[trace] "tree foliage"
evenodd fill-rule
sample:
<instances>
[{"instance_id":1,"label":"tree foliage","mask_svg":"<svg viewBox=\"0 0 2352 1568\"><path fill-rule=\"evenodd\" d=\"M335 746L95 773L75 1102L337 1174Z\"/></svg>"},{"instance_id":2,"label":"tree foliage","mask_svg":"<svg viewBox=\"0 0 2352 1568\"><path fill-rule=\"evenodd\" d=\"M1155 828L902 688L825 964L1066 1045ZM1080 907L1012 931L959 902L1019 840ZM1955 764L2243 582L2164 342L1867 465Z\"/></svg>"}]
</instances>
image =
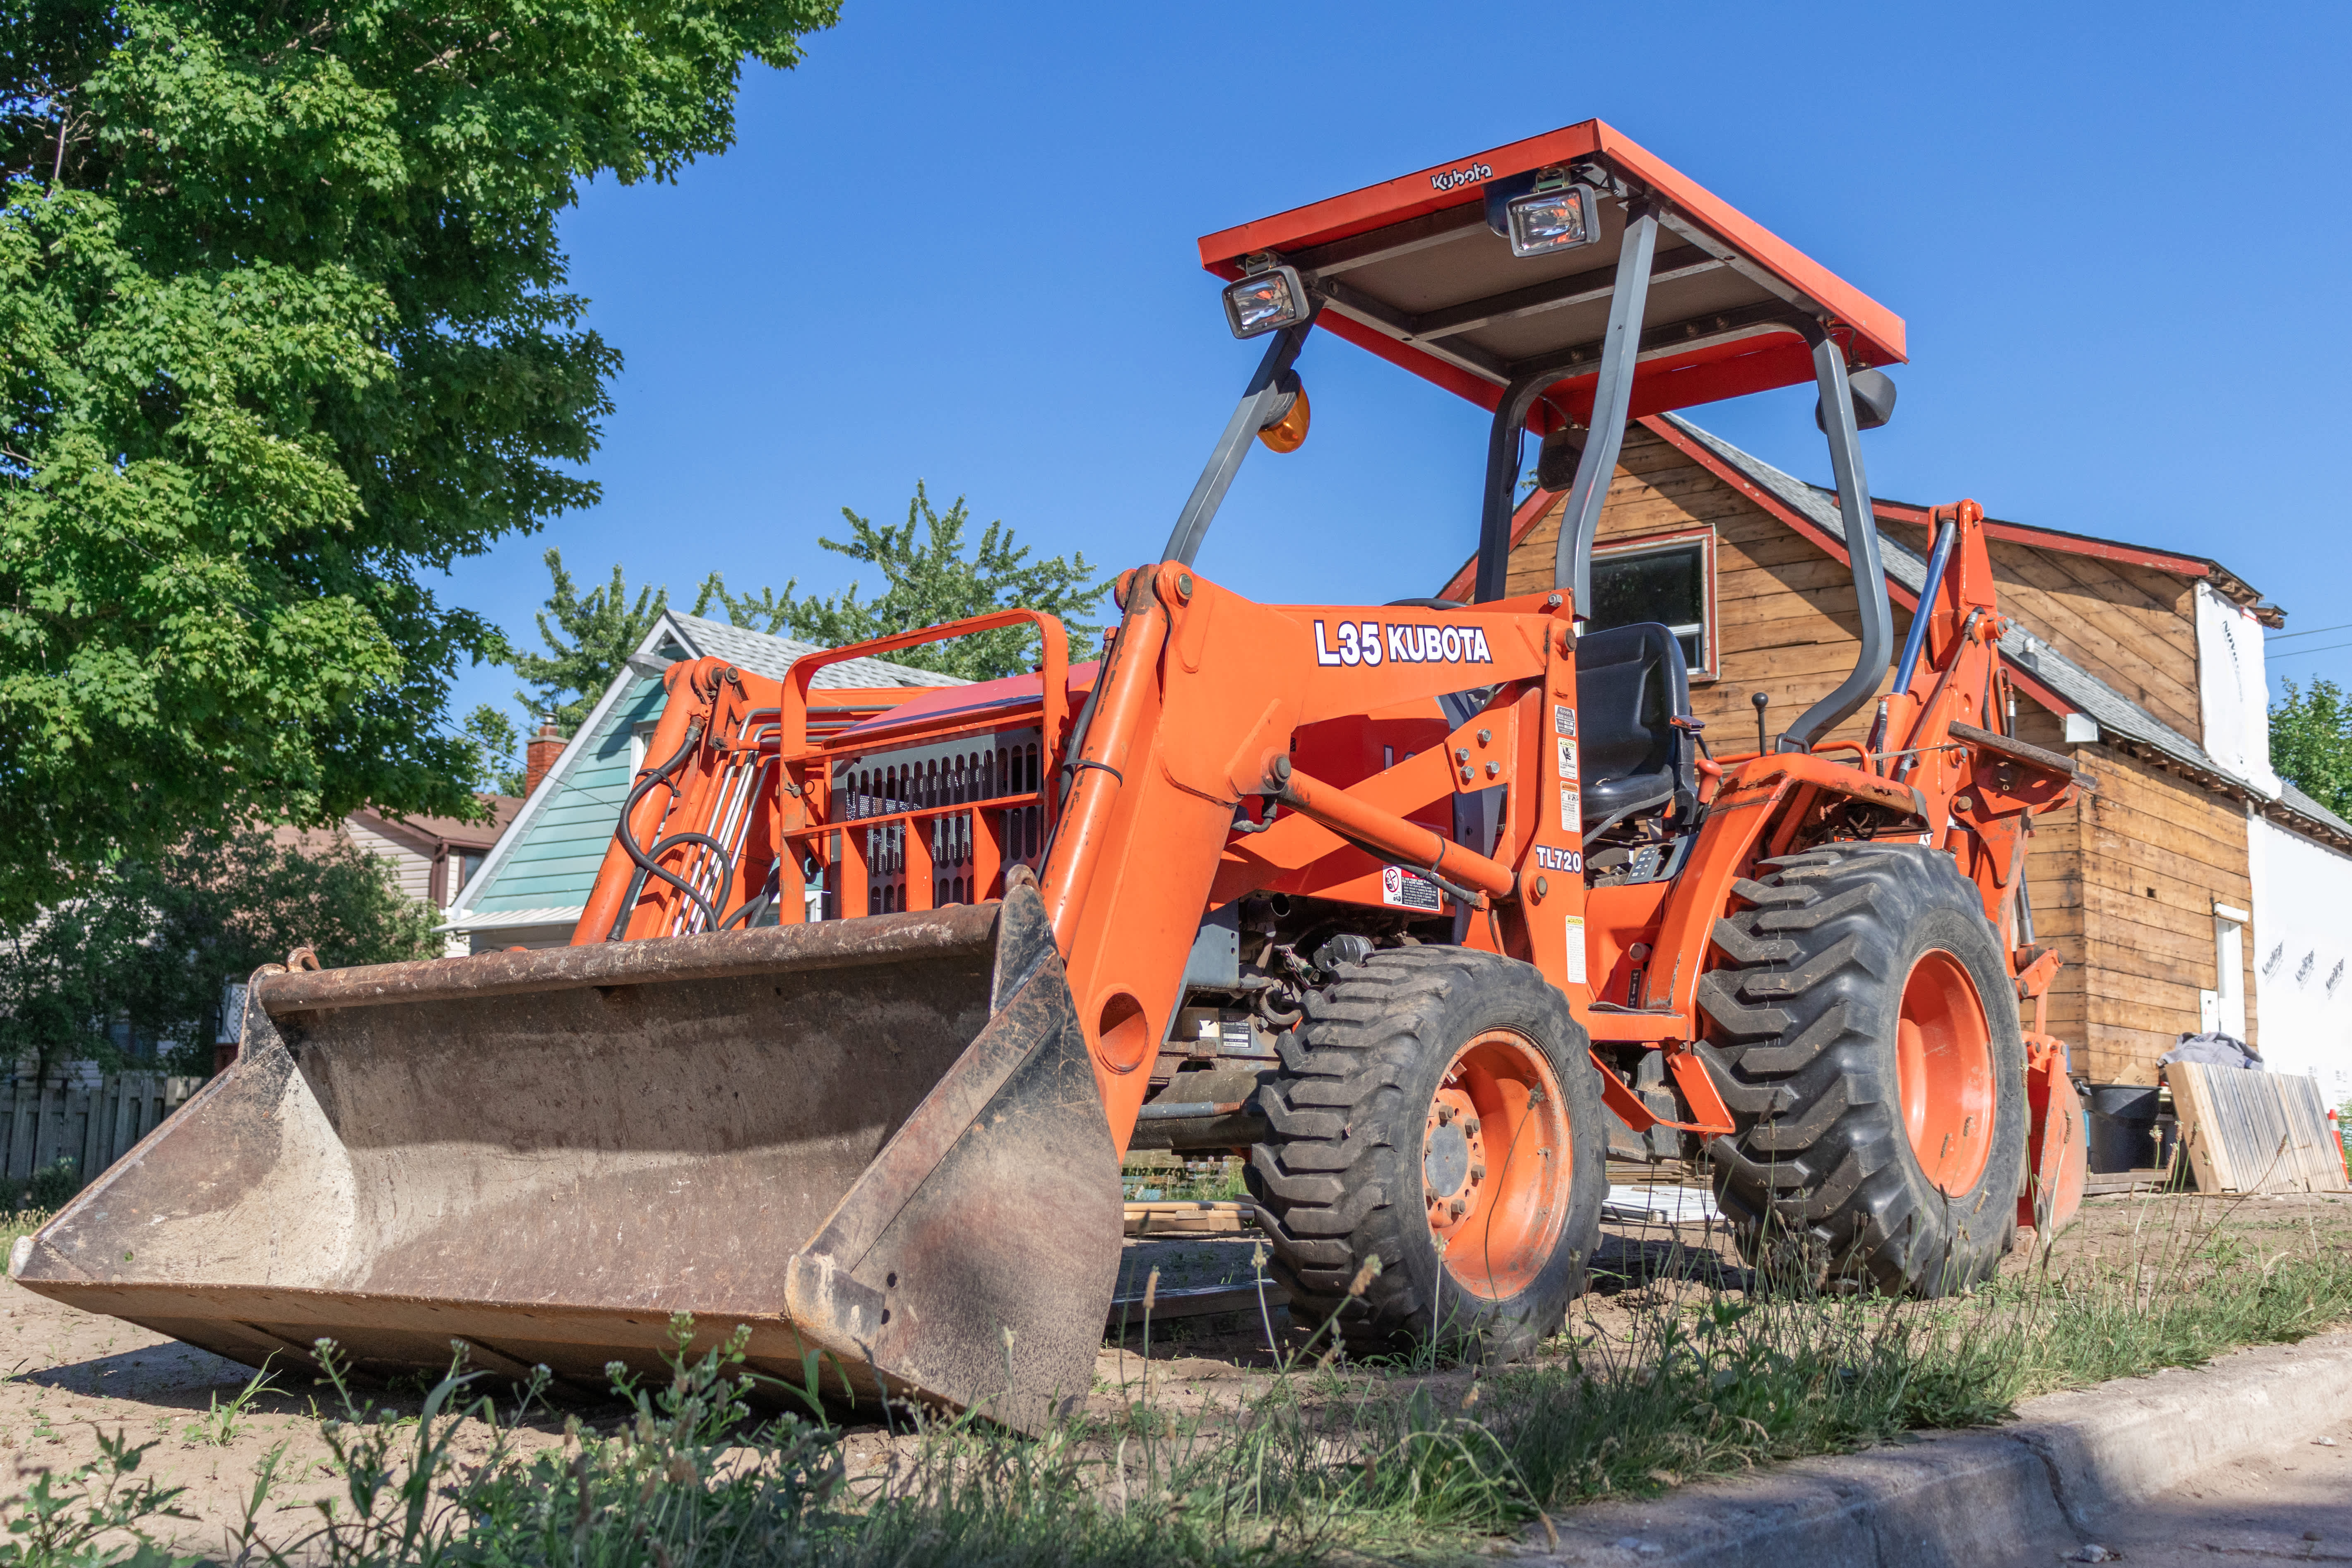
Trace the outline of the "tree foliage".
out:
<instances>
[{"instance_id":1,"label":"tree foliage","mask_svg":"<svg viewBox=\"0 0 2352 1568\"><path fill-rule=\"evenodd\" d=\"M2284 682L2284 696L2270 710L2270 747L2273 768L2339 816L2352 817L2352 699L2334 681L2315 678L2305 689L2291 679Z\"/></svg>"},{"instance_id":2,"label":"tree foliage","mask_svg":"<svg viewBox=\"0 0 2352 1568\"><path fill-rule=\"evenodd\" d=\"M614 564L610 583L582 596L556 550L551 548L543 558L552 579L551 595L534 619L547 655L520 654L513 658L513 668L532 689L515 696L528 715L551 715L561 731L572 734L635 651L667 604L667 589L641 588L632 605L621 564Z\"/></svg>"},{"instance_id":3,"label":"tree foliage","mask_svg":"<svg viewBox=\"0 0 2352 1568\"><path fill-rule=\"evenodd\" d=\"M325 823L359 805L465 815L478 747L439 725L457 665L502 651L493 627L435 598L425 576L597 495L569 468L593 451L618 355L584 324L556 241L556 220L583 179L660 180L730 143L741 61L793 65L800 34L831 24L838 0L617 0L556 7L483 0L422 7L379 0L329 6L302 0L0 0L0 918L18 920L121 856L151 858L196 824L262 816Z\"/></svg>"},{"instance_id":4,"label":"tree foliage","mask_svg":"<svg viewBox=\"0 0 2352 1568\"><path fill-rule=\"evenodd\" d=\"M935 510L919 480L903 525L878 525L844 507L851 536L846 542L819 537L821 548L879 568L885 583L882 594L862 601L856 580L838 596L796 595L798 579L755 595L731 595L717 571L702 583L693 613L719 605L732 624L833 647L1017 605L1062 618L1079 658L1102 626L1081 618L1097 608L1110 584L1079 552L1034 563L1001 521L989 523L975 544L966 544L969 508L961 496L943 514ZM892 661L973 679L988 679L1036 668L1038 637L1027 627L1010 627L892 653Z\"/></svg>"},{"instance_id":5,"label":"tree foliage","mask_svg":"<svg viewBox=\"0 0 2352 1568\"><path fill-rule=\"evenodd\" d=\"M131 861L79 878L71 894L32 920L0 931L0 1060L26 1064L44 1078L65 1061L91 1059L110 1069L124 1059L113 1028L124 1021L135 1040L177 1042L180 1070L207 1070L222 985L309 942L327 967L438 957L435 910L399 890L389 865L338 837L322 848L304 849L262 829L194 835L151 861Z\"/></svg>"}]
</instances>

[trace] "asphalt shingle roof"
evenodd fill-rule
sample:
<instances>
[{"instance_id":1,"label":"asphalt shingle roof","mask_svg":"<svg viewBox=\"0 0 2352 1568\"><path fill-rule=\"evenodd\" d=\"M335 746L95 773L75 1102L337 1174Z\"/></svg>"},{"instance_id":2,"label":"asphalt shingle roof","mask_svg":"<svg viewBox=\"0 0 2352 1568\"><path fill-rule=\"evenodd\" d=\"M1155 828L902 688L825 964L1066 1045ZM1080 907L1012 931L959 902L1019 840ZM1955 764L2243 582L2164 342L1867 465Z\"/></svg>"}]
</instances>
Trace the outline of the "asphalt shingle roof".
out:
<instances>
[{"instance_id":1,"label":"asphalt shingle roof","mask_svg":"<svg viewBox=\"0 0 2352 1568\"><path fill-rule=\"evenodd\" d=\"M670 616L701 656L723 658L741 668L771 679L782 679L796 658L820 650L820 646L673 611ZM896 686L940 686L970 683L961 678L873 658L854 658L823 668L812 683L818 688L874 688Z\"/></svg>"},{"instance_id":2,"label":"asphalt shingle roof","mask_svg":"<svg viewBox=\"0 0 2352 1568\"><path fill-rule=\"evenodd\" d=\"M2348 822L2289 782L2283 781L2284 792L2280 804L2298 814L2323 825L2347 839L2352 839L2352 822Z\"/></svg>"}]
</instances>

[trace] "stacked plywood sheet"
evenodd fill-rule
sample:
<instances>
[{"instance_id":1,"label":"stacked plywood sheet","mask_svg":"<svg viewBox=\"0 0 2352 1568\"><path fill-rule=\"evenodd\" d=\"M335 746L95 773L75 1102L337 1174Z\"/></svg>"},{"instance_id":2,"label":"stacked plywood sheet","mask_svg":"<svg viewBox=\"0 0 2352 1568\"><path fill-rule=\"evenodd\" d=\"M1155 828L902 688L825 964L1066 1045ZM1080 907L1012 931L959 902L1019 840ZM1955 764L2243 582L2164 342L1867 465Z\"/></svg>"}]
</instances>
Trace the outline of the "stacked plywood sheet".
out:
<instances>
[{"instance_id":1,"label":"stacked plywood sheet","mask_svg":"<svg viewBox=\"0 0 2352 1568\"><path fill-rule=\"evenodd\" d=\"M1129 1236L1154 1236L1180 1233L1236 1233L1255 1225L1255 1205L1245 1202L1178 1201L1127 1202L1125 1208L1125 1233Z\"/></svg>"},{"instance_id":2,"label":"stacked plywood sheet","mask_svg":"<svg viewBox=\"0 0 2352 1568\"><path fill-rule=\"evenodd\" d=\"M2200 1192L2216 1193L2352 1192L2347 1177L2342 1149L2331 1129L2316 1079L2177 1062L2163 1068L2181 1126L2181 1137Z\"/></svg>"}]
</instances>

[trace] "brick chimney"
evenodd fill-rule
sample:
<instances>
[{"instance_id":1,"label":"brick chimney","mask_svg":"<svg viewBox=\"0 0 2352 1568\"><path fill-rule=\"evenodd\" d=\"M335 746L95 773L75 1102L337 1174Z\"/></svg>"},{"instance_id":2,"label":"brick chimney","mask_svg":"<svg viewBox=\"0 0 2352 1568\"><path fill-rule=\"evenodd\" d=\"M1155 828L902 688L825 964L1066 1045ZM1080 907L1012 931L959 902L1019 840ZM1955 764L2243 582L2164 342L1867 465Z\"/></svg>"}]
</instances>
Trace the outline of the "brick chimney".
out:
<instances>
[{"instance_id":1,"label":"brick chimney","mask_svg":"<svg viewBox=\"0 0 2352 1568\"><path fill-rule=\"evenodd\" d=\"M526 747L526 796L534 793L561 753L566 742L550 717L543 721L539 731L530 739Z\"/></svg>"}]
</instances>

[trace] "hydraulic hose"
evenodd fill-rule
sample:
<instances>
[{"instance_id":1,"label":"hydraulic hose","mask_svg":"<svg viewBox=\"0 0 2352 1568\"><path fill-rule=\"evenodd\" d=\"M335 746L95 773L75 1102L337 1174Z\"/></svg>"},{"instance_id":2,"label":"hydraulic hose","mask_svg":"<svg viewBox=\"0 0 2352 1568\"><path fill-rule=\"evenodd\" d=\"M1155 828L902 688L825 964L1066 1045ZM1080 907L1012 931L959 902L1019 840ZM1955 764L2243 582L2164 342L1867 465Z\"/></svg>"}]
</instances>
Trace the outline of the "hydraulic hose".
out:
<instances>
[{"instance_id":1,"label":"hydraulic hose","mask_svg":"<svg viewBox=\"0 0 2352 1568\"><path fill-rule=\"evenodd\" d=\"M617 840L639 870L607 940L621 940L647 877L659 879L677 888L703 910L707 930L721 929L718 910L724 907L731 891L732 870L724 844L706 833L684 832L657 839L649 850L639 845L631 828L635 807L654 786L666 782L685 762L702 738L703 729L699 721L690 725L677 751L633 787L625 800L618 826ZM655 858L673 847L696 843L709 847L718 858L720 879L716 904L682 878L659 866Z\"/></svg>"}]
</instances>

